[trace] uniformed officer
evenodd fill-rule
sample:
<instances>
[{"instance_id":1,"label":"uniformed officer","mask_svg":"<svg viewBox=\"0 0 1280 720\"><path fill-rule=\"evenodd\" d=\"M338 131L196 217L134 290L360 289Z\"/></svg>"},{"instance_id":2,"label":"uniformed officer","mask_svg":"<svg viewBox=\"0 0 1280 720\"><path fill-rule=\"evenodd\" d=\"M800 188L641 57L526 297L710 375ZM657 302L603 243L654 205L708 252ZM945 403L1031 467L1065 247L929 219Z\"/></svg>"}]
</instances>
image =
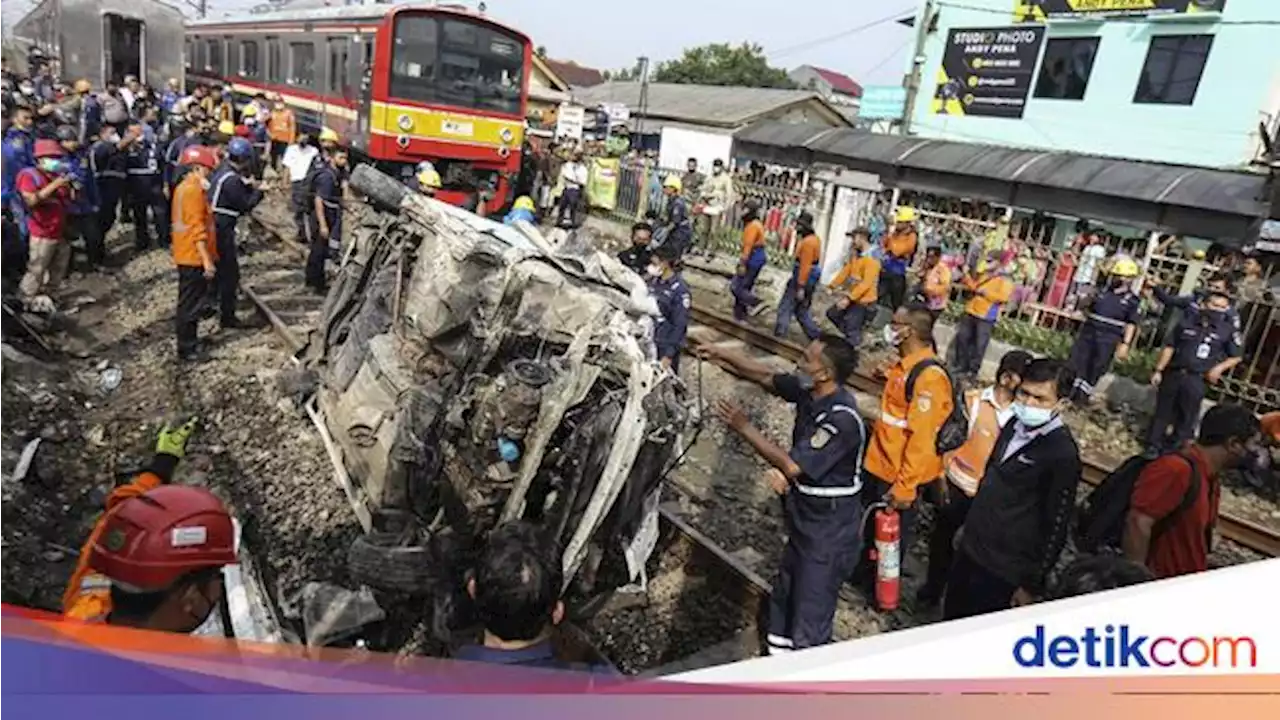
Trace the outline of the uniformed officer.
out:
<instances>
[{"instance_id":1,"label":"uniformed officer","mask_svg":"<svg viewBox=\"0 0 1280 720\"><path fill-rule=\"evenodd\" d=\"M650 291L655 298L661 314L654 331L654 339L659 360L674 372L678 372L680 355L686 339L691 303L691 292L679 269L679 249L668 244L664 244L653 251L647 270Z\"/></svg>"},{"instance_id":2,"label":"uniformed officer","mask_svg":"<svg viewBox=\"0 0 1280 720\"><path fill-rule=\"evenodd\" d=\"M692 240L693 228L686 199L682 194L683 185L680 177L671 174L663 181L663 192L666 199L662 213L663 223L659 245L671 245L676 248L678 255L682 256L688 249Z\"/></svg>"},{"instance_id":3,"label":"uniformed officer","mask_svg":"<svg viewBox=\"0 0 1280 720\"><path fill-rule=\"evenodd\" d=\"M862 484L861 459L866 433L853 397L843 385L856 366L856 351L836 335L823 335L809 344L802 357L799 374L778 374L769 366L720 346L706 346L702 355L731 365L737 373L797 406L790 452L781 448L749 422L744 412L726 399L717 402L716 413L772 467L765 475L772 488L782 496L788 538L770 599L767 650L771 655L823 644L831 641L833 617L840 585L857 560L861 544L862 505L859 495Z\"/></svg>"},{"instance_id":4,"label":"uniformed officer","mask_svg":"<svg viewBox=\"0 0 1280 720\"><path fill-rule=\"evenodd\" d=\"M334 147L328 154L317 159L310 177L310 193L312 205L306 219L306 235L310 245L305 274L306 285L320 294L326 291L325 263L335 247L341 248L341 185L338 179L346 162L346 152L340 148Z\"/></svg>"},{"instance_id":5,"label":"uniformed officer","mask_svg":"<svg viewBox=\"0 0 1280 720\"><path fill-rule=\"evenodd\" d=\"M180 118L175 118L171 123L175 136L169 142L165 152L165 168L164 173L166 186L171 194L181 178L179 176L182 167L181 160L185 147L200 145L199 134L199 127Z\"/></svg>"},{"instance_id":6,"label":"uniformed officer","mask_svg":"<svg viewBox=\"0 0 1280 720\"><path fill-rule=\"evenodd\" d=\"M1153 457L1175 450L1193 436L1200 414L1200 407L1205 395L1205 381L1215 385L1224 375L1241 362L1241 345L1239 333L1229 317L1230 301L1227 294L1211 290L1199 306L1189 306L1184 317L1161 349L1150 383L1159 388L1155 410L1147 438L1147 455Z\"/></svg>"},{"instance_id":7,"label":"uniformed officer","mask_svg":"<svg viewBox=\"0 0 1280 720\"><path fill-rule=\"evenodd\" d=\"M239 280L238 252L235 237L236 227L240 216L251 211L262 200L262 193L250 178L254 160L254 150L249 141L243 138L235 138L227 146L227 159L211 174L209 197L215 225L215 243L217 250L216 281L219 304L220 327L224 329L240 328L245 326L236 316L237 295Z\"/></svg>"},{"instance_id":8,"label":"uniformed officer","mask_svg":"<svg viewBox=\"0 0 1280 720\"><path fill-rule=\"evenodd\" d=\"M28 232L25 206L15 184L18 173L24 169L36 165L33 153L34 142L33 119L32 111L26 107L20 106L12 111L11 123L4 133L2 170L3 176L3 198L4 210L11 215L18 231L3 240L5 271L17 271L19 277L28 258Z\"/></svg>"},{"instance_id":9,"label":"uniformed officer","mask_svg":"<svg viewBox=\"0 0 1280 720\"><path fill-rule=\"evenodd\" d=\"M101 235L105 238L116 222L118 210L123 193L127 175L126 171L127 151L131 145L139 139L127 131L123 139L114 125L105 124L101 127L99 140L94 143L90 151L89 162L96 181L99 197L98 223Z\"/></svg>"},{"instance_id":10,"label":"uniformed officer","mask_svg":"<svg viewBox=\"0 0 1280 720\"><path fill-rule=\"evenodd\" d=\"M633 225L631 231L631 238L632 244L626 249L618 253L618 260L625 266L642 275L646 272L649 265L652 253L650 247L652 232L652 226L647 222L640 222Z\"/></svg>"},{"instance_id":11,"label":"uniformed officer","mask_svg":"<svg viewBox=\"0 0 1280 720\"><path fill-rule=\"evenodd\" d=\"M869 229L859 227L849 231L851 255L849 259L830 284L829 288L842 291L835 303L828 308L826 316L854 348L860 347L863 327L874 317L874 308L877 298L879 281L880 263L871 253Z\"/></svg>"},{"instance_id":12,"label":"uniformed officer","mask_svg":"<svg viewBox=\"0 0 1280 720\"><path fill-rule=\"evenodd\" d=\"M151 238L147 226L147 209L151 209L158 245L167 248L170 242L169 206L164 193L164 178L162 173L163 153L153 134L144 132L144 126L139 120L128 124L128 132L137 139L129 147L126 159L127 190L135 224L135 247L140 251L148 249L151 245Z\"/></svg>"},{"instance_id":13,"label":"uniformed officer","mask_svg":"<svg viewBox=\"0 0 1280 720\"><path fill-rule=\"evenodd\" d=\"M1087 299L1083 306L1085 321L1074 341L1069 364L1077 376L1071 399L1079 405L1091 399L1097 382L1106 371L1112 359L1125 361L1137 328L1141 298L1133 289L1133 281L1140 271L1134 259L1120 258L1111 267L1111 287L1096 297Z\"/></svg>"},{"instance_id":14,"label":"uniformed officer","mask_svg":"<svg viewBox=\"0 0 1280 720\"><path fill-rule=\"evenodd\" d=\"M65 125L58 128L58 140L66 152L67 174L72 177L73 197L67 208L66 227L69 235L78 237L83 241L89 265L99 267L105 258L105 248L99 228L97 215L100 201L95 180L89 163L87 149L81 146L79 130L71 125Z\"/></svg>"}]
</instances>

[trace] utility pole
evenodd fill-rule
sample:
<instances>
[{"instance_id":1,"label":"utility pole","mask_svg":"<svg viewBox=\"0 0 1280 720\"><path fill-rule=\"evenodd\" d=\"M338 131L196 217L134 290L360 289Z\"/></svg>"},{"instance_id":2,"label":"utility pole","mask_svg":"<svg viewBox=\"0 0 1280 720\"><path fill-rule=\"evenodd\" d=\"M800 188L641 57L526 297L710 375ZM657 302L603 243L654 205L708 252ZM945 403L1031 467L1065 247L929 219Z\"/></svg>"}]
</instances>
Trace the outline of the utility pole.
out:
<instances>
[{"instance_id":1,"label":"utility pole","mask_svg":"<svg viewBox=\"0 0 1280 720\"><path fill-rule=\"evenodd\" d=\"M636 126L636 134L641 137L643 143L643 132L645 119L647 112L649 80L649 60L646 56L638 58L640 89L639 93Z\"/></svg>"},{"instance_id":2,"label":"utility pole","mask_svg":"<svg viewBox=\"0 0 1280 720\"><path fill-rule=\"evenodd\" d=\"M930 29L936 17L936 9L934 5L934 0L925 0L924 6L916 20L916 36L911 59L911 69L906 79L906 95L901 130L901 135L910 135L918 97L922 83L922 73L925 60L924 47Z\"/></svg>"}]
</instances>

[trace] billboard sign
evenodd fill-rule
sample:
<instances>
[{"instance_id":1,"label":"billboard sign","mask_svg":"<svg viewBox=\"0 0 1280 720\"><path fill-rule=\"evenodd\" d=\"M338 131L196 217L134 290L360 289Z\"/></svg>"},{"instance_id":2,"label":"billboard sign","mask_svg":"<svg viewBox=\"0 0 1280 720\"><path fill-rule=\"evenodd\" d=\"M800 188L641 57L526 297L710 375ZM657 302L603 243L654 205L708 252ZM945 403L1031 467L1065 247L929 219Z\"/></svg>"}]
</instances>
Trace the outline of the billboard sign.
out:
<instances>
[{"instance_id":1,"label":"billboard sign","mask_svg":"<svg viewBox=\"0 0 1280 720\"><path fill-rule=\"evenodd\" d=\"M1045 27L958 28L950 30L938 74L933 103L933 113L946 115L1015 118L1022 117L1033 80L1034 71L1045 35Z\"/></svg>"},{"instance_id":2,"label":"billboard sign","mask_svg":"<svg viewBox=\"0 0 1280 720\"><path fill-rule=\"evenodd\" d=\"M1160 15L1181 14L1222 13L1227 0L1014 0L1014 22L1041 22L1054 19L1100 19L1122 17L1130 18Z\"/></svg>"}]
</instances>

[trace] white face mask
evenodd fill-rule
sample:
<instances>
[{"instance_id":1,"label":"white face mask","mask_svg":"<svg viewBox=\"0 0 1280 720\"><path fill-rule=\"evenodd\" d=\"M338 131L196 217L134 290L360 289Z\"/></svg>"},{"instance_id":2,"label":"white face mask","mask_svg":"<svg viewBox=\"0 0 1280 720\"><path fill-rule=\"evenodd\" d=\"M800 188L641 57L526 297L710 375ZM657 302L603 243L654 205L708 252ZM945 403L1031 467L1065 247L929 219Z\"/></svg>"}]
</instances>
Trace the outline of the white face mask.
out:
<instances>
[{"instance_id":1,"label":"white face mask","mask_svg":"<svg viewBox=\"0 0 1280 720\"><path fill-rule=\"evenodd\" d=\"M1015 402L1012 409L1014 414L1022 425L1028 428L1039 428L1052 420L1056 413L1054 409L1031 407L1019 402Z\"/></svg>"},{"instance_id":2,"label":"white face mask","mask_svg":"<svg viewBox=\"0 0 1280 720\"><path fill-rule=\"evenodd\" d=\"M900 343L900 338L891 325L885 325L882 330L882 337L886 344L893 347L897 347Z\"/></svg>"},{"instance_id":3,"label":"white face mask","mask_svg":"<svg viewBox=\"0 0 1280 720\"><path fill-rule=\"evenodd\" d=\"M660 265L650 264L647 268L647 274L651 277L657 278L662 276L662 269Z\"/></svg>"}]
</instances>

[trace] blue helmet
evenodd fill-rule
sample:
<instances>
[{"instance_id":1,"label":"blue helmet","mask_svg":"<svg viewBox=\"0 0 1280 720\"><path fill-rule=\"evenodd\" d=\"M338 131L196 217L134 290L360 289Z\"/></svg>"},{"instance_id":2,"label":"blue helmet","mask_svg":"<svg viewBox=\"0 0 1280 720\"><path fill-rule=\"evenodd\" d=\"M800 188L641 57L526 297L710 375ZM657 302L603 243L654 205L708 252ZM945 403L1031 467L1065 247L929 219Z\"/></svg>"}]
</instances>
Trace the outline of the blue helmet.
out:
<instances>
[{"instance_id":1,"label":"blue helmet","mask_svg":"<svg viewBox=\"0 0 1280 720\"><path fill-rule=\"evenodd\" d=\"M251 158L253 154L253 149L248 139L237 137L230 140L227 145L227 154L231 159L240 160Z\"/></svg>"}]
</instances>

